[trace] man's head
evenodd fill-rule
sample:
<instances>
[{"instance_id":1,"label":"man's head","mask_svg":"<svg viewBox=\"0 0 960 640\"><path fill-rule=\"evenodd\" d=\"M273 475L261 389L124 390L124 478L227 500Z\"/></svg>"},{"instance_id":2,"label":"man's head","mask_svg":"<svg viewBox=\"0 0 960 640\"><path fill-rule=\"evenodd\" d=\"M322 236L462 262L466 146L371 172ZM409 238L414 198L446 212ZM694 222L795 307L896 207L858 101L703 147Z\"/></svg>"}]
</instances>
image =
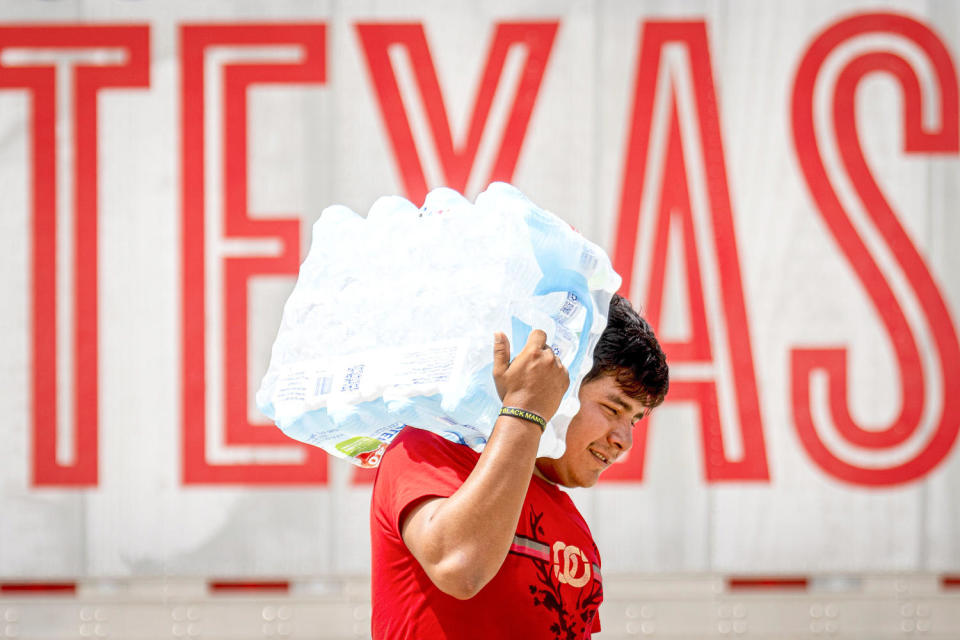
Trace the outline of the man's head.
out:
<instances>
[{"instance_id":1,"label":"man's head","mask_svg":"<svg viewBox=\"0 0 960 640\"><path fill-rule=\"evenodd\" d=\"M566 486L592 486L604 470L632 446L632 430L634 424L663 402L669 387L668 367L662 350L650 326L622 296L614 295L610 305L608 322L595 348L593 367L584 378L579 393L581 408L571 421L567 432L565 453L560 459L540 458L537 463L539 471L550 480Z\"/></svg>"}]
</instances>

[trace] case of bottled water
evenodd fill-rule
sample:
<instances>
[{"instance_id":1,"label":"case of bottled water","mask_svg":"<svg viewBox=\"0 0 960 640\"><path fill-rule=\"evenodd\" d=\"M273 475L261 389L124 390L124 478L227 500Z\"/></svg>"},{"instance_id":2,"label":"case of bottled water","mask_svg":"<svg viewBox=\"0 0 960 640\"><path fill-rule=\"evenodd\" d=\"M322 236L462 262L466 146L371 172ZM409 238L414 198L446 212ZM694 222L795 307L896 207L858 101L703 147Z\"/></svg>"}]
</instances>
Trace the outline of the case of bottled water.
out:
<instances>
[{"instance_id":1,"label":"case of bottled water","mask_svg":"<svg viewBox=\"0 0 960 640\"><path fill-rule=\"evenodd\" d=\"M396 195L378 199L364 218L344 206L329 206L313 226L311 247L284 308L269 367L256 396L258 407L289 436L362 466L376 466L385 447L404 425L418 426L480 451L490 435L501 405L492 376L494 332L508 335L513 356L522 349L532 328L541 329L570 374L570 386L541 440L538 456L558 457L563 454L567 426L579 408L579 383L591 367L593 348L606 324L609 301L621 282L604 251L553 214L538 207L510 184L493 183L471 203L452 189L431 190L421 208Z\"/></svg>"}]
</instances>

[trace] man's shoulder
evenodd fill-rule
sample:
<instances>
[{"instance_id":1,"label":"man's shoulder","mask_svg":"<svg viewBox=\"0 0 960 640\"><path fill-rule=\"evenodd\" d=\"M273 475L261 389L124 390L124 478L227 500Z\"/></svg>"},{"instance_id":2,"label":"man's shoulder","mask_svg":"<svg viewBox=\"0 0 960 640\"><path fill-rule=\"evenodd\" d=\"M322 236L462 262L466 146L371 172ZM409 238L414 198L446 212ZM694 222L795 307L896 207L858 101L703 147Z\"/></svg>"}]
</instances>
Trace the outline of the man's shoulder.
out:
<instances>
[{"instance_id":1,"label":"man's shoulder","mask_svg":"<svg viewBox=\"0 0 960 640\"><path fill-rule=\"evenodd\" d=\"M375 485L417 482L415 478L432 483L442 478L452 481L461 482L470 474L480 455L467 446L455 443L435 433L408 425L394 439L386 449L380 462Z\"/></svg>"},{"instance_id":2,"label":"man's shoulder","mask_svg":"<svg viewBox=\"0 0 960 640\"><path fill-rule=\"evenodd\" d=\"M438 435L429 431L410 425L405 425L389 445L388 450L397 446L414 447L430 446L440 439Z\"/></svg>"},{"instance_id":3,"label":"man's shoulder","mask_svg":"<svg viewBox=\"0 0 960 640\"><path fill-rule=\"evenodd\" d=\"M413 460L424 460L429 461L434 458L449 459L468 464L472 467L480 455L467 446L455 443L434 432L412 426L405 426L385 450L384 459L388 456L398 456L397 450L401 451L402 455Z\"/></svg>"},{"instance_id":4,"label":"man's shoulder","mask_svg":"<svg viewBox=\"0 0 960 640\"><path fill-rule=\"evenodd\" d=\"M374 512L384 508L389 525L398 527L404 510L421 498L428 496L447 497L453 494L466 479L475 465L478 455L466 446L453 443L432 432L407 426L397 435L382 456L374 483L372 508Z\"/></svg>"}]
</instances>

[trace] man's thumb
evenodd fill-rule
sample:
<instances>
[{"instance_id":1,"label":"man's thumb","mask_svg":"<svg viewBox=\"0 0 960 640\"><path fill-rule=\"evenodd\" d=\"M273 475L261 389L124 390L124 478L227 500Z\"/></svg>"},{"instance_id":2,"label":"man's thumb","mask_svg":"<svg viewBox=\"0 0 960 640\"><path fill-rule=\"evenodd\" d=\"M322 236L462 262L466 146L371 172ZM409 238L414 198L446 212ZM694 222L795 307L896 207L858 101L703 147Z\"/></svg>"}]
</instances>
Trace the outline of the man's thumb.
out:
<instances>
[{"instance_id":1,"label":"man's thumb","mask_svg":"<svg viewBox=\"0 0 960 640\"><path fill-rule=\"evenodd\" d=\"M494 336L493 371L494 375L499 375L506 371L509 364L510 346L508 339L504 333L496 332Z\"/></svg>"}]
</instances>

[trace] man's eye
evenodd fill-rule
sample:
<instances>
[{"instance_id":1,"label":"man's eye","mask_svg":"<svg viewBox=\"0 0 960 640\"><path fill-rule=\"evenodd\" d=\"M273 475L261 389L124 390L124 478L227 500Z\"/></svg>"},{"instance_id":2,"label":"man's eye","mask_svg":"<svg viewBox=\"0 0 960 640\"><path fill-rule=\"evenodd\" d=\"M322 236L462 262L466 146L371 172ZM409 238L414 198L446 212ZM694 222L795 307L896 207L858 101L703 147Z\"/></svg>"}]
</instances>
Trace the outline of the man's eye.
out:
<instances>
[{"instance_id":1,"label":"man's eye","mask_svg":"<svg viewBox=\"0 0 960 640\"><path fill-rule=\"evenodd\" d=\"M606 405L602 405L605 411L610 415L617 415L617 411L613 407Z\"/></svg>"}]
</instances>

